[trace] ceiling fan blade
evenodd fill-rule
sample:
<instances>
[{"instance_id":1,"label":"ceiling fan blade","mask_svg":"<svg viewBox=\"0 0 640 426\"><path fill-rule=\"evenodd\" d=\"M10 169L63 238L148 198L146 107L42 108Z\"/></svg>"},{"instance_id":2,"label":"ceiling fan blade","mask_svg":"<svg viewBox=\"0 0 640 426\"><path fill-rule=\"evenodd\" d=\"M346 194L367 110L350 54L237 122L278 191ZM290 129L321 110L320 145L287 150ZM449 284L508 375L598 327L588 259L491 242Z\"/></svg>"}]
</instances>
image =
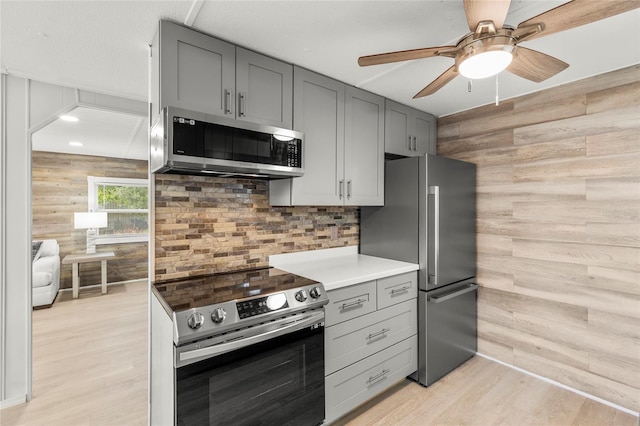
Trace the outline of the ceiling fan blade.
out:
<instances>
[{"instance_id":1,"label":"ceiling fan blade","mask_svg":"<svg viewBox=\"0 0 640 426\"><path fill-rule=\"evenodd\" d=\"M568 64L556 58L534 50L518 46L516 49L514 57L507 69L510 72L523 78L536 82L541 82L557 74L567 68Z\"/></svg>"},{"instance_id":2,"label":"ceiling fan blade","mask_svg":"<svg viewBox=\"0 0 640 426\"><path fill-rule=\"evenodd\" d=\"M510 0L464 0L464 7L469 27L472 32L474 32L479 22L491 20L494 22L496 29L502 29L510 4Z\"/></svg>"},{"instance_id":3,"label":"ceiling fan blade","mask_svg":"<svg viewBox=\"0 0 640 426\"><path fill-rule=\"evenodd\" d=\"M438 56L438 52L446 50L456 49L456 46L443 46L439 47L434 47L417 49L407 50L364 56L358 57L358 64L361 66L367 66L404 61L429 57Z\"/></svg>"},{"instance_id":4,"label":"ceiling fan blade","mask_svg":"<svg viewBox=\"0 0 640 426\"><path fill-rule=\"evenodd\" d=\"M458 75L455 65L448 69L413 97L413 99L428 96L434 93L444 86L452 80Z\"/></svg>"},{"instance_id":5,"label":"ceiling fan blade","mask_svg":"<svg viewBox=\"0 0 640 426\"><path fill-rule=\"evenodd\" d=\"M570 29L591 23L635 9L640 7L640 1L636 0L573 0L518 24L518 28L541 23L545 26L543 31L528 38L530 40Z\"/></svg>"}]
</instances>

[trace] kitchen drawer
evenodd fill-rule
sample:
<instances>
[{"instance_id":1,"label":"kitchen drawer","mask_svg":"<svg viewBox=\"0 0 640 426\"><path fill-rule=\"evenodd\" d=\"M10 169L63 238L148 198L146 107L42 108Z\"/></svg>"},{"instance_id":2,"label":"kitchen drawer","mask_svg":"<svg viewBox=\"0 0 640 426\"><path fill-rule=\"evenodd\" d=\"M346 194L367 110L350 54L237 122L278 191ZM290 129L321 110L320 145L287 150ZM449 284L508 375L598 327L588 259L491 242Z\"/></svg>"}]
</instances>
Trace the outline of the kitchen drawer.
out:
<instances>
[{"instance_id":1,"label":"kitchen drawer","mask_svg":"<svg viewBox=\"0 0 640 426\"><path fill-rule=\"evenodd\" d=\"M376 310L376 281L372 281L328 291L329 302L325 307L325 323L327 327L367 314Z\"/></svg>"},{"instance_id":2,"label":"kitchen drawer","mask_svg":"<svg viewBox=\"0 0 640 426\"><path fill-rule=\"evenodd\" d=\"M418 297L417 296L417 272L410 272L408 273L402 274L380 279L377 280L377 307L380 309Z\"/></svg>"},{"instance_id":3,"label":"kitchen drawer","mask_svg":"<svg viewBox=\"0 0 640 426\"><path fill-rule=\"evenodd\" d=\"M326 423L332 422L349 411L416 371L417 367L417 336L413 336L367 358L357 363L336 372L325 378Z\"/></svg>"},{"instance_id":4,"label":"kitchen drawer","mask_svg":"<svg viewBox=\"0 0 640 426\"><path fill-rule=\"evenodd\" d=\"M325 371L327 375L358 361L412 336L417 334L417 299L413 299L339 324L325 329Z\"/></svg>"}]
</instances>

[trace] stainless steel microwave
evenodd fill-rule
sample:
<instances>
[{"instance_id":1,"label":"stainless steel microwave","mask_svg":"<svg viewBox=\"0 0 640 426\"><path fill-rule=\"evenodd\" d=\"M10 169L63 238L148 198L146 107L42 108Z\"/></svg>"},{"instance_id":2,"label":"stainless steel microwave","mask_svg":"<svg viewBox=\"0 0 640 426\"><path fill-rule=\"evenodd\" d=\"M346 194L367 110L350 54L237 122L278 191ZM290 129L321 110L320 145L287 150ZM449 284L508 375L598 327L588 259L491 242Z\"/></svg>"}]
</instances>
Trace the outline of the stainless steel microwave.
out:
<instances>
[{"instance_id":1,"label":"stainless steel microwave","mask_svg":"<svg viewBox=\"0 0 640 426\"><path fill-rule=\"evenodd\" d=\"M171 107L167 107L162 110L161 115L154 123L151 130L150 147L150 169L152 173L164 173L195 174L221 176L235 176L273 179L302 176L304 172L304 157L303 134L292 130L263 125Z\"/></svg>"}]
</instances>

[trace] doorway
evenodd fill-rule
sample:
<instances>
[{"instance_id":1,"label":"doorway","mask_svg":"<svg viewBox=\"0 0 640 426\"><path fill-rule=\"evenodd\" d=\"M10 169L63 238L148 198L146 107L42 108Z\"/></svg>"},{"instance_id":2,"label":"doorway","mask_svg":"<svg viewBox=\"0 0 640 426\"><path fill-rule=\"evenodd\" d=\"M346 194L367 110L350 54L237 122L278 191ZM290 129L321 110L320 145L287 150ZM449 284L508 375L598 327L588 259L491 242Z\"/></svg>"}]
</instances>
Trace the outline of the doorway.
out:
<instances>
[{"instance_id":1,"label":"doorway","mask_svg":"<svg viewBox=\"0 0 640 426\"><path fill-rule=\"evenodd\" d=\"M99 391L109 392L113 405L136 402L136 397L124 395L133 390L146 398L147 378L147 314L149 233L148 194L148 121L144 116L93 107L77 106L31 134L32 149L31 170L32 241L57 248L58 270L50 272L52 283L35 282L41 278L34 267L32 279L32 399L28 409L34 411L45 401L58 407L64 413L65 407L71 409L67 416L101 412L103 416L128 423L118 410L109 410ZM69 256L87 252L87 230L78 224L75 213L101 211L108 215L107 227L96 229L96 253L113 252L115 256L108 260L106 268L107 291L104 295L101 288L102 262L80 264L78 299L72 296L72 264L63 261ZM33 248L35 262L50 254L44 250L36 260L38 249L34 243ZM140 412L140 408L130 407L129 412ZM75 408L67 402L75 397ZM41 300L44 292L51 300ZM44 290L47 285L59 287ZM146 417L146 402L142 410Z\"/></svg>"}]
</instances>

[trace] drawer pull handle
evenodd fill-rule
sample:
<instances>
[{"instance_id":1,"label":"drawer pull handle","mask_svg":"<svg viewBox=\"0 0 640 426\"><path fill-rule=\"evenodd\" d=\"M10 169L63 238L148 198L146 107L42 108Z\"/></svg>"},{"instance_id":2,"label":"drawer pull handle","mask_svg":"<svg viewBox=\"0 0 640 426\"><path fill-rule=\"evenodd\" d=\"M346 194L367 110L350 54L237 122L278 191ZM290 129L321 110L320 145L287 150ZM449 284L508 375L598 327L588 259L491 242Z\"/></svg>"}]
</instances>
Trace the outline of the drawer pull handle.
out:
<instances>
[{"instance_id":1,"label":"drawer pull handle","mask_svg":"<svg viewBox=\"0 0 640 426\"><path fill-rule=\"evenodd\" d=\"M385 369L382 372L374 376L370 376L367 382L369 384L371 384L380 379L385 377L390 371L391 370Z\"/></svg>"},{"instance_id":2,"label":"drawer pull handle","mask_svg":"<svg viewBox=\"0 0 640 426\"><path fill-rule=\"evenodd\" d=\"M392 289L391 292L390 292L392 296L396 294L408 291L411 287L409 286L404 286L398 289Z\"/></svg>"},{"instance_id":3,"label":"drawer pull handle","mask_svg":"<svg viewBox=\"0 0 640 426\"><path fill-rule=\"evenodd\" d=\"M370 340L374 339L379 336L382 336L386 337L386 333L390 331L391 330L387 328L383 328L381 331L374 333L370 333L367 338Z\"/></svg>"},{"instance_id":4,"label":"drawer pull handle","mask_svg":"<svg viewBox=\"0 0 640 426\"><path fill-rule=\"evenodd\" d=\"M362 305L362 304L367 301L364 299L357 299L356 301L349 303L343 303L340 309L343 310L349 309L355 307Z\"/></svg>"}]
</instances>

